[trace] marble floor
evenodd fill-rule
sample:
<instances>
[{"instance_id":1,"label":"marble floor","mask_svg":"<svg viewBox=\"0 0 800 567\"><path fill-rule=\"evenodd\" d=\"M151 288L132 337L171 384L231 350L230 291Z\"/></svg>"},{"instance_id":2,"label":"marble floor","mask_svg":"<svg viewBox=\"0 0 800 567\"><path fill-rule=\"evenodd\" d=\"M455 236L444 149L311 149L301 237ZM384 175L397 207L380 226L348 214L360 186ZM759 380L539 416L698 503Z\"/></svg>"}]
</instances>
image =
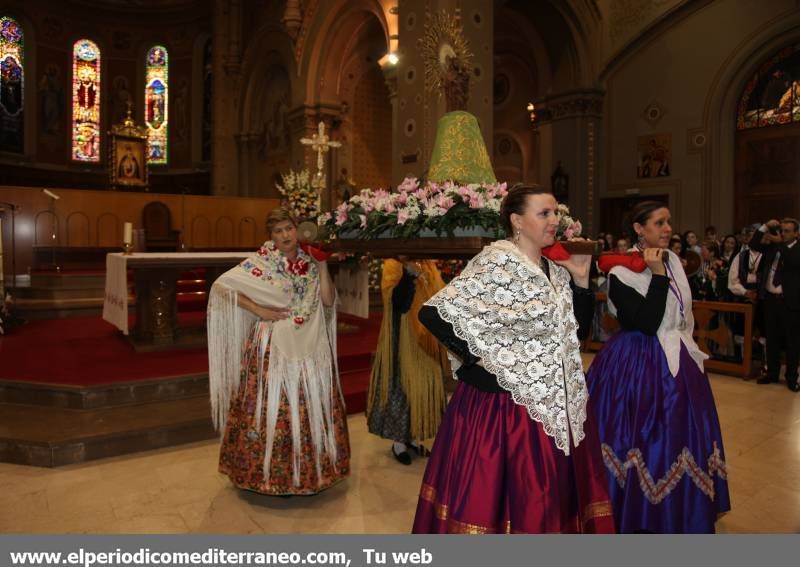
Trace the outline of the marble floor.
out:
<instances>
[{"instance_id":1,"label":"marble floor","mask_svg":"<svg viewBox=\"0 0 800 567\"><path fill-rule=\"evenodd\" d=\"M351 478L319 496L284 499L237 491L217 470L218 444L212 441L54 469L48 469L0 464L0 533L407 533L411 526L425 461L419 458L409 467L396 463L389 452L389 444L367 433L363 414L349 417L353 457ZM789 393L784 384L761 386L734 377L711 375L723 429L733 509L718 522L718 531L727 533L800 532L800 394Z\"/></svg>"}]
</instances>

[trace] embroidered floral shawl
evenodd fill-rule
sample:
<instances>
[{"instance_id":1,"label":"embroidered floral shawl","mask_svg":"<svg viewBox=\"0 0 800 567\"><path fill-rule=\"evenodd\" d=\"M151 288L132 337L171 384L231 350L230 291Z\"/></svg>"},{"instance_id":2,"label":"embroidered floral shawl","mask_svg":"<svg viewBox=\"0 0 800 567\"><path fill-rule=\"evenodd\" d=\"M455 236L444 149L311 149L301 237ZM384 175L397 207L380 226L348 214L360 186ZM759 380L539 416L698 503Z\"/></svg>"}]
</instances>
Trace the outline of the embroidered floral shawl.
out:
<instances>
[{"instance_id":1,"label":"embroidered floral shawl","mask_svg":"<svg viewBox=\"0 0 800 567\"><path fill-rule=\"evenodd\" d=\"M331 410L331 395L341 395L336 364L335 309L325 309L321 302L318 267L310 256L299 248L296 260L291 261L278 250L272 241L268 241L256 253L219 277L212 286L207 313L210 388L213 423L218 430L224 430L231 399L238 391L242 368L246 368L244 345L248 336L255 342L259 359L269 356L267 375L263 373L264 364L259 364L256 418L259 425L262 418L266 419L265 474L267 479L281 395L285 394L290 407L294 451L300 449L299 392L303 388L311 428L312 442L319 456L323 451L328 454L332 463L336 463L336 448ZM244 295L260 306L290 309L289 319L272 322L261 320L237 304L239 293ZM299 461L295 463L295 482L299 484Z\"/></svg>"}]
</instances>

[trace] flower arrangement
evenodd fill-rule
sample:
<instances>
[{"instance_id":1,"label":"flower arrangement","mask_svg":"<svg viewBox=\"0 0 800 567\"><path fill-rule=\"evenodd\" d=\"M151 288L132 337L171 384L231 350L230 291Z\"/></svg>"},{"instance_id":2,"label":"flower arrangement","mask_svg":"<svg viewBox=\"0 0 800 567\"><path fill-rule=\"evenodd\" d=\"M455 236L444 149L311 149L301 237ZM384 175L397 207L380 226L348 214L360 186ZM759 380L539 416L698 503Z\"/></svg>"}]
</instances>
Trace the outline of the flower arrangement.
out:
<instances>
[{"instance_id":1,"label":"flower arrangement","mask_svg":"<svg viewBox=\"0 0 800 567\"><path fill-rule=\"evenodd\" d=\"M320 205L318 191L312 186L310 172L305 169L298 172L291 170L287 173L282 175L282 184L275 184L282 197L281 206L288 210L295 218L299 222L317 217L320 209Z\"/></svg>"},{"instance_id":2,"label":"flower arrangement","mask_svg":"<svg viewBox=\"0 0 800 567\"><path fill-rule=\"evenodd\" d=\"M557 211L559 216L559 225L556 232L556 236L558 240L568 240L574 237L580 236L582 231L582 225L580 221L573 218L567 205L559 203L557 207Z\"/></svg>"},{"instance_id":3,"label":"flower arrangement","mask_svg":"<svg viewBox=\"0 0 800 567\"><path fill-rule=\"evenodd\" d=\"M326 227L332 236L367 239L385 235L397 238L415 237L427 231L436 236L454 236L455 230L480 227L497 237L503 234L499 214L501 201L507 193L506 183L487 185L472 184L460 186L450 182L438 183L429 181L423 184L417 178L406 178L398 187L397 192L365 189L337 207L332 213L324 213L318 217L318 224Z\"/></svg>"}]
</instances>

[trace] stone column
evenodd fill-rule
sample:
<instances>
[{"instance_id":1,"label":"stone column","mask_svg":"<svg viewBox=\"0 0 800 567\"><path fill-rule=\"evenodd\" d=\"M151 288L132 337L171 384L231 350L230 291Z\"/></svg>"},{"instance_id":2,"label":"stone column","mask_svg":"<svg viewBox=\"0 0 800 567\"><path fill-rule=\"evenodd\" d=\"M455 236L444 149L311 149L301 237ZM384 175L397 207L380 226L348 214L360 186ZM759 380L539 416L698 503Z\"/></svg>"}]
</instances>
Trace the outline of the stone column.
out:
<instances>
[{"instance_id":1,"label":"stone column","mask_svg":"<svg viewBox=\"0 0 800 567\"><path fill-rule=\"evenodd\" d=\"M239 92L238 88L241 66L241 19L240 0L215 0L212 36L212 59L214 71L212 81L213 134L212 141L212 193L218 195L239 195L239 188L237 135Z\"/></svg>"},{"instance_id":2,"label":"stone column","mask_svg":"<svg viewBox=\"0 0 800 567\"><path fill-rule=\"evenodd\" d=\"M595 89L580 89L550 95L536 102L537 121L533 124L540 136L539 152L542 184L549 186L551 176L560 160L562 169L569 177L569 194L567 202L573 215L583 221L587 234L594 230L594 220L597 213L595 199L600 163L599 156L600 148L598 143L601 131L602 105L605 92Z\"/></svg>"},{"instance_id":3,"label":"stone column","mask_svg":"<svg viewBox=\"0 0 800 567\"><path fill-rule=\"evenodd\" d=\"M392 154L391 158L392 168L390 182L393 187L397 185L403 180L403 175L400 166L400 160L397 159L398 153L397 149L400 147L400 138L402 134L401 128L398 128L398 71L397 66L388 62L387 57L380 61L381 67L389 93L389 98L392 109L392 131L391 146Z\"/></svg>"}]
</instances>

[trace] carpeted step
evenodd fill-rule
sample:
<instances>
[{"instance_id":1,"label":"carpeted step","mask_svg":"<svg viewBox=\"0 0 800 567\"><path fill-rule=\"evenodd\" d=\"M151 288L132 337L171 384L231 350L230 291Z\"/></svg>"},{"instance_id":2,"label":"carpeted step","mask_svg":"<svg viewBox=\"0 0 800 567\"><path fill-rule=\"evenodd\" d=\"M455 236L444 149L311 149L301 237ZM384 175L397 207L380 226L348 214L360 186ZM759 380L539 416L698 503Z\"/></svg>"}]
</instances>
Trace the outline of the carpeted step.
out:
<instances>
[{"instance_id":1,"label":"carpeted step","mask_svg":"<svg viewBox=\"0 0 800 567\"><path fill-rule=\"evenodd\" d=\"M354 371L369 370L372 365L373 352L367 352L348 355L343 355L340 350L338 354L338 366L340 374Z\"/></svg>"},{"instance_id":2,"label":"carpeted step","mask_svg":"<svg viewBox=\"0 0 800 567\"><path fill-rule=\"evenodd\" d=\"M205 291L192 291L188 292L182 292L176 293L176 303L178 312L201 311L205 312L207 305L207 295Z\"/></svg>"}]
</instances>

